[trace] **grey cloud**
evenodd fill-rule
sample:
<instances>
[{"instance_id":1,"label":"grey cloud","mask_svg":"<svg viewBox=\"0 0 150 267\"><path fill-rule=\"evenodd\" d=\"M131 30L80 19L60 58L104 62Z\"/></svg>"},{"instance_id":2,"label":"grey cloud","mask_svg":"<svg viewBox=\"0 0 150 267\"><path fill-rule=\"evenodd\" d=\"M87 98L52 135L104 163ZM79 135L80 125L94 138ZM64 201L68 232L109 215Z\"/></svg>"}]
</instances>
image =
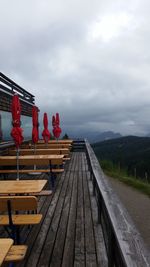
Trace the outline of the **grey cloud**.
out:
<instances>
[{"instance_id":1,"label":"grey cloud","mask_svg":"<svg viewBox=\"0 0 150 267\"><path fill-rule=\"evenodd\" d=\"M64 131L78 132L79 131L101 131L110 130L119 131L123 134L146 134L150 129L149 124L150 83L149 68L150 56L149 47L150 43L149 30L149 4L148 0L143 0L126 1L120 0L115 3L112 1L90 1L85 0L67 1L30 0L24 1L14 0L12 4L7 0L1 0L0 23L1 42L0 45L0 70L35 95L37 104L41 110L40 115L40 121L44 112L48 112L50 120L53 113L60 112L62 125ZM118 16L121 14L127 14L131 18L130 23L127 27L123 26L118 34L117 34L108 41L104 41L102 36L92 40L91 31L96 22L101 22L105 16Z\"/></svg>"}]
</instances>

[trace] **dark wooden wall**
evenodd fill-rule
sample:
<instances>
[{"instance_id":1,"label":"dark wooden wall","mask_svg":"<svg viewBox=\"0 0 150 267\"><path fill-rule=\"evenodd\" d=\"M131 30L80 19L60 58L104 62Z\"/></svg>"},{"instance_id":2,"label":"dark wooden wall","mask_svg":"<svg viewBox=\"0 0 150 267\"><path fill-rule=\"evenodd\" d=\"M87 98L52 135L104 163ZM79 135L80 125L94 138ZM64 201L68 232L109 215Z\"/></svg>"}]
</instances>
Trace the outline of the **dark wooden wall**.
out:
<instances>
[{"instance_id":1,"label":"dark wooden wall","mask_svg":"<svg viewBox=\"0 0 150 267\"><path fill-rule=\"evenodd\" d=\"M4 111L11 112L11 105L12 99L12 95L10 95L1 91L0 94L0 110ZM27 116L32 116L32 105L29 104L21 100L21 114Z\"/></svg>"}]
</instances>

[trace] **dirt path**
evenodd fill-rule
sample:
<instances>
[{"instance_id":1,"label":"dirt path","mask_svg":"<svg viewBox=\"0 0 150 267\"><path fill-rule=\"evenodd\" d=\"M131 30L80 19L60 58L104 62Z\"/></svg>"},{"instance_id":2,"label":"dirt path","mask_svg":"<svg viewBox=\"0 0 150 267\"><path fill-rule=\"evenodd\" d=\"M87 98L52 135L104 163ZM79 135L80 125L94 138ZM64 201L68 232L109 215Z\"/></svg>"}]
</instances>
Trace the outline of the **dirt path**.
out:
<instances>
[{"instance_id":1,"label":"dirt path","mask_svg":"<svg viewBox=\"0 0 150 267\"><path fill-rule=\"evenodd\" d=\"M112 177L107 177L110 182L112 186L115 190L117 194L126 208L137 228L141 234L145 243L145 244L150 251L150 199L149 197L130 187L122 183L116 179L110 178Z\"/></svg>"}]
</instances>

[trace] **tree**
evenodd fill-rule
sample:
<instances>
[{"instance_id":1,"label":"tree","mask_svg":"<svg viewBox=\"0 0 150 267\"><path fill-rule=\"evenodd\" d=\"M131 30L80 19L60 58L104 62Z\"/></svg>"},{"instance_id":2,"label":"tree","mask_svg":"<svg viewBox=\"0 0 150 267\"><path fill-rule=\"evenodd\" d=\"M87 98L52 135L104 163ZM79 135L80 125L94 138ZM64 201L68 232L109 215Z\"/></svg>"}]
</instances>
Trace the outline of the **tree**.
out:
<instances>
[{"instance_id":1,"label":"tree","mask_svg":"<svg viewBox=\"0 0 150 267\"><path fill-rule=\"evenodd\" d=\"M64 139L69 139L68 135L65 133L65 135L61 138Z\"/></svg>"}]
</instances>

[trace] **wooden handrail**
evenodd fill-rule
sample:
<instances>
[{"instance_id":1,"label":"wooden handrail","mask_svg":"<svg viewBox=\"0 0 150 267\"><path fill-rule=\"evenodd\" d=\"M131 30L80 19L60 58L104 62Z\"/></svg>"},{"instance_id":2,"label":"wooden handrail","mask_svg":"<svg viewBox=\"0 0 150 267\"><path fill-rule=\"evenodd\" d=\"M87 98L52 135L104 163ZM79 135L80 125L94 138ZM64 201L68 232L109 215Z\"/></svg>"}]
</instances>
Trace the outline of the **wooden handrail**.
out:
<instances>
[{"instance_id":1,"label":"wooden handrail","mask_svg":"<svg viewBox=\"0 0 150 267\"><path fill-rule=\"evenodd\" d=\"M0 73L0 89L1 89L8 93L13 94L15 93L13 92L17 92L22 100L26 101L27 103L34 104L34 95L33 95L17 84L12 80L5 75L1 72Z\"/></svg>"},{"instance_id":2,"label":"wooden handrail","mask_svg":"<svg viewBox=\"0 0 150 267\"><path fill-rule=\"evenodd\" d=\"M108 259L108 266L110 267L114 266L118 267L120 266L124 267L139 266L149 267L150 257L142 239L134 224L128 214L126 210L113 190L106 180L103 172L98 161L94 152L87 140L85 140L86 151L88 162L89 169L90 171L93 184L93 191L95 195L97 200L98 210L98 219L101 224L103 232L106 248Z\"/></svg>"}]
</instances>

